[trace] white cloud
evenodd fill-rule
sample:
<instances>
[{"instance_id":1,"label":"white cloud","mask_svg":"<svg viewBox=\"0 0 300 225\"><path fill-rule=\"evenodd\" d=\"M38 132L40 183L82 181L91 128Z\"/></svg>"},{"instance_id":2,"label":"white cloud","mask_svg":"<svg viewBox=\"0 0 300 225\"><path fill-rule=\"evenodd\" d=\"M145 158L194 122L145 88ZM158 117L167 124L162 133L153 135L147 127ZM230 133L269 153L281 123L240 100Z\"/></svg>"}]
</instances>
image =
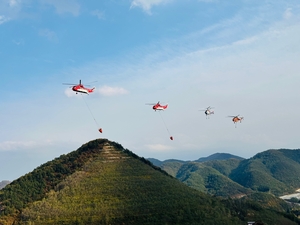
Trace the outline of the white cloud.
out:
<instances>
[{"instance_id":1,"label":"white cloud","mask_svg":"<svg viewBox=\"0 0 300 225\"><path fill-rule=\"evenodd\" d=\"M293 9L289 8L287 9L286 9L283 15L284 20L285 19L290 19L293 15L292 10Z\"/></svg>"},{"instance_id":2,"label":"white cloud","mask_svg":"<svg viewBox=\"0 0 300 225\"><path fill-rule=\"evenodd\" d=\"M32 8L33 2L34 1L28 0L0 0L0 25L11 20L15 20L19 18L24 18L24 16L28 18L29 13L24 13L28 8ZM77 17L80 13L80 6L76 1L76 0L39 0L39 3L53 6L55 9L56 13L60 14L69 13ZM27 7L23 6L27 5Z\"/></svg>"},{"instance_id":3,"label":"white cloud","mask_svg":"<svg viewBox=\"0 0 300 225\"><path fill-rule=\"evenodd\" d=\"M103 11L97 10L93 10L91 13L91 15L95 16L99 19L101 20L105 19L105 13Z\"/></svg>"},{"instance_id":4,"label":"white cloud","mask_svg":"<svg viewBox=\"0 0 300 225\"><path fill-rule=\"evenodd\" d=\"M42 3L45 4L51 5L55 7L57 13L59 14L70 13L74 15L74 16L78 16L80 12L80 6L76 1L76 0L41 0Z\"/></svg>"},{"instance_id":5,"label":"white cloud","mask_svg":"<svg viewBox=\"0 0 300 225\"><path fill-rule=\"evenodd\" d=\"M169 146L161 144L149 144L151 145L146 145L147 148L152 151L168 151L174 149L170 146Z\"/></svg>"},{"instance_id":6,"label":"white cloud","mask_svg":"<svg viewBox=\"0 0 300 225\"><path fill-rule=\"evenodd\" d=\"M13 20L19 17L21 13L22 9L22 5L24 4L24 1L18 0L0 0L0 24Z\"/></svg>"},{"instance_id":7,"label":"white cloud","mask_svg":"<svg viewBox=\"0 0 300 225\"><path fill-rule=\"evenodd\" d=\"M150 14L151 14L151 8L156 5L158 5L165 4L171 1L172 0L133 0L131 4L131 7L129 8L139 7L141 8L146 12Z\"/></svg>"},{"instance_id":8,"label":"white cloud","mask_svg":"<svg viewBox=\"0 0 300 225\"><path fill-rule=\"evenodd\" d=\"M1 143L0 144L0 151L13 151L21 149L34 149L39 147L48 146L54 144L50 141L41 142L31 141L5 141Z\"/></svg>"},{"instance_id":9,"label":"white cloud","mask_svg":"<svg viewBox=\"0 0 300 225\"><path fill-rule=\"evenodd\" d=\"M71 88L67 88L64 93L66 93L64 94L68 97L75 97L80 96L74 92Z\"/></svg>"},{"instance_id":10,"label":"white cloud","mask_svg":"<svg viewBox=\"0 0 300 225\"><path fill-rule=\"evenodd\" d=\"M125 89L121 87L115 87L103 86L99 88L97 92L104 96L108 96L123 95L128 93L129 92Z\"/></svg>"},{"instance_id":11,"label":"white cloud","mask_svg":"<svg viewBox=\"0 0 300 225\"><path fill-rule=\"evenodd\" d=\"M18 1L16 0L9 0L9 6L12 7L17 6L18 5Z\"/></svg>"},{"instance_id":12,"label":"white cloud","mask_svg":"<svg viewBox=\"0 0 300 225\"><path fill-rule=\"evenodd\" d=\"M3 15L0 15L0 24L2 24L10 20L10 19Z\"/></svg>"},{"instance_id":13,"label":"white cloud","mask_svg":"<svg viewBox=\"0 0 300 225\"><path fill-rule=\"evenodd\" d=\"M24 45L24 40L22 39L18 40L13 40L12 42L16 45Z\"/></svg>"},{"instance_id":14,"label":"white cloud","mask_svg":"<svg viewBox=\"0 0 300 225\"><path fill-rule=\"evenodd\" d=\"M56 41L58 40L57 36L55 32L48 29L42 29L39 31L39 35L45 37L50 41Z\"/></svg>"},{"instance_id":15,"label":"white cloud","mask_svg":"<svg viewBox=\"0 0 300 225\"><path fill-rule=\"evenodd\" d=\"M210 3L217 2L217 0L197 0L200 2Z\"/></svg>"}]
</instances>

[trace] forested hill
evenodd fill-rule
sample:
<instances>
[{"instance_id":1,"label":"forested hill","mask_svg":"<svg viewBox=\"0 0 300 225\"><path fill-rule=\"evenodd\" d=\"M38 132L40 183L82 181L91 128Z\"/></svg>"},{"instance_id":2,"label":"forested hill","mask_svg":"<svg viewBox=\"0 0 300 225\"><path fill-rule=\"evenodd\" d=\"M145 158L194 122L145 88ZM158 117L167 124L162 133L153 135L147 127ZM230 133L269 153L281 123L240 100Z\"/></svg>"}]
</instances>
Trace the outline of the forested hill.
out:
<instances>
[{"instance_id":1,"label":"forested hill","mask_svg":"<svg viewBox=\"0 0 300 225\"><path fill-rule=\"evenodd\" d=\"M234 155L227 153L213 153L215 154L210 155L207 157L202 157L196 160L192 160L184 161L185 160L171 159L163 160L163 161L153 158L146 158L154 165L159 166L159 167L165 164L172 163L178 163L182 164L192 162L203 162L219 160L236 159L240 160L244 160L244 158Z\"/></svg>"},{"instance_id":2,"label":"forested hill","mask_svg":"<svg viewBox=\"0 0 300 225\"><path fill-rule=\"evenodd\" d=\"M1 190L0 199L0 225L32 224L36 225L57 224L113 224L216 224L232 225L237 224L246 224L247 221L264 220L269 224L289 224L294 225L299 224L294 216L288 213L289 207L283 202L268 195L267 202L273 201L273 205L263 204L262 199L267 198L262 195L257 197L261 203L246 199L232 200L223 200L207 195L189 187L166 173L146 160L123 148L120 144L104 139L97 139L82 146L77 150L46 163L27 174L14 181Z\"/></svg>"},{"instance_id":3,"label":"forested hill","mask_svg":"<svg viewBox=\"0 0 300 225\"><path fill-rule=\"evenodd\" d=\"M207 157L202 157L197 160L194 161L199 162L203 162L217 160L223 160L234 159L243 160L244 158L234 155L227 153L216 153L214 154L213 154Z\"/></svg>"},{"instance_id":4,"label":"forested hill","mask_svg":"<svg viewBox=\"0 0 300 225\"><path fill-rule=\"evenodd\" d=\"M177 160L166 160L162 162L158 162L151 159L152 162L155 163L169 174L183 182L189 186L206 193L218 196L227 197L233 197L246 195L255 191L270 193L278 197L282 195L291 194L300 188L300 149L280 149L276 150L272 149L256 154L253 158L245 159L230 156L226 158L223 154L217 154L198 160L185 162Z\"/></svg>"},{"instance_id":5,"label":"forested hill","mask_svg":"<svg viewBox=\"0 0 300 225\"><path fill-rule=\"evenodd\" d=\"M252 190L266 192L270 192L278 196L291 193L300 188L300 178L299 174L300 170L300 149L281 149L277 150L269 150L259 153L250 159L244 160L228 175L234 181L247 188L251 188Z\"/></svg>"},{"instance_id":6,"label":"forested hill","mask_svg":"<svg viewBox=\"0 0 300 225\"><path fill-rule=\"evenodd\" d=\"M46 163L27 174L14 181L3 189L0 196L1 208L0 224L195 224L201 221L208 224L212 224L216 221L222 221L222 224L243 224L237 216L232 215L222 202L186 186L146 160L125 149L119 144L103 139L97 139L84 145L77 150Z\"/></svg>"}]
</instances>

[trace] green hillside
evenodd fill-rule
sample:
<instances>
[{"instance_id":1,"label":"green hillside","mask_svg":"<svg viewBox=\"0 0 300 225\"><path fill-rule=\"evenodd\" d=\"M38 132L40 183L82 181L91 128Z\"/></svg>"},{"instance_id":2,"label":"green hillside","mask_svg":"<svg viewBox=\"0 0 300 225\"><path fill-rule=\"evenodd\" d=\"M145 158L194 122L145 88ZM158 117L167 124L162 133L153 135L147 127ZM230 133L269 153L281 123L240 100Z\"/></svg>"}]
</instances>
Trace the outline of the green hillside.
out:
<instances>
[{"instance_id":1,"label":"green hillside","mask_svg":"<svg viewBox=\"0 0 300 225\"><path fill-rule=\"evenodd\" d=\"M230 211L218 200L188 187L174 178L168 175L160 169L152 166L150 162L137 156L128 150L123 149L121 145L104 139L100 139L88 143L70 154L62 156L39 167L32 172L16 180L4 188L1 193L1 213L0 224L25 224L243 224L238 218L231 216Z\"/></svg>"},{"instance_id":2,"label":"green hillside","mask_svg":"<svg viewBox=\"0 0 300 225\"><path fill-rule=\"evenodd\" d=\"M231 179L245 187L250 188L254 190L266 192L270 192L278 196L284 194L291 193L300 187L300 178L299 174L300 170L300 150L290 150L283 149L279 150L270 150L260 153L256 155L252 158L247 160L242 161L238 167L232 171L232 172L229 176Z\"/></svg>"},{"instance_id":3,"label":"green hillside","mask_svg":"<svg viewBox=\"0 0 300 225\"><path fill-rule=\"evenodd\" d=\"M172 160L167 160L169 161L164 161L161 165L160 167L169 174L174 177L176 177L178 172L183 164L185 164L184 162Z\"/></svg>"},{"instance_id":4,"label":"green hillside","mask_svg":"<svg viewBox=\"0 0 300 225\"><path fill-rule=\"evenodd\" d=\"M208 163L210 166L204 163L191 162L186 164L182 165L176 176L176 178L185 183L189 186L202 192L207 193L211 195L226 197L231 196L231 197L242 196L251 192L251 190L244 187L235 182L234 182L225 175L220 172L212 167L215 163ZM222 171L227 171L225 164L224 163L222 168L220 162L215 165L219 165L219 169Z\"/></svg>"},{"instance_id":5,"label":"green hillside","mask_svg":"<svg viewBox=\"0 0 300 225\"><path fill-rule=\"evenodd\" d=\"M226 176L230 176L229 175L232 171L234 169L238 167L242 160L241 159L231 158L230 159L222 160L213 160L204 162L203 165L213 168L220 172L222 174Z\"/></svg>"},{"instance_id":6,"label":"green hillside","mask_svg":"<svg viewBox=\"0 0 300 225\"><path fill-rule=\"evenodd\" d=\"M215 154L210 157L207 157L199 161L186 162L177 160L166 160L159 163L161 169L162 169L172 176L178 179L186 184L191 187L198 190L212 195L226 197L230 196L231 197L242 196L251 192L250 188L246 188L230 179L228 177L232 170L238 167L241 161L240 157L236 157L229 154ZM228 160L221 160L224 156ZM216 160L208 160L211 158ZM152 159L153 162L157 162Z\"/></svg>"},{"instance_id":7,"label":"green hillside","mask_svg":"<svg viewBox=\"0 0 300 225\"><path fill-rule=\"evenodd\" d=\"M244 224L248 221L258 220L271 225L289 224L295 225L300 223L293 214L287 212L291 209L284 201L274 204L270 207L271 200L266 198L259 203L251 199L221 199L208 195L189 187L166 173L143 158L139 157L119 144L103 139L97 139L84 145L77 150L46 163L29 173L14 181L1 190L0 197L0 225L13 225L80 224L84 225L115 224L128 224L132 225L139 224L175 224L182 225L186 224L237 225ZM213 172L204 170L201 174L210 174ZM215 169L215 175L225 176ZM215 185L213 181L209 185Z\"/></svg>"},{"instance_id":8,"label":"green hillside","mask_svg":"<svg viewBox=\"0 0 300 225\"><path fill-rule=\"evenodd\" d=\"M194 161L199 162L215 161L218 160L225 160L232 159L243 160L244 158L237 156L227 153L217 153L213 154L207 157L202 157Z\"/></svg>"},{"instance_id":9,"label":"green hillside","mask_svg":"<svg viewBox=\"0 0 300 225\"><path fill-rule=\"evenodd\" d=\"M169 174L190 186L200 191L218 196L227 196L231 197L238 196L249 193L249 189L255 191L271 193L277 196L293 193L295 190L300 188L300 150L279 149L281 150L269 150L262 152L249 159L244 159L237 157L233 157L229 154L214 154L208 157L191 162L186 162L170 160L166 160L160 163L160 167ZM224 157L229 158L224 160Z\"/></svg>"}]
</instances>

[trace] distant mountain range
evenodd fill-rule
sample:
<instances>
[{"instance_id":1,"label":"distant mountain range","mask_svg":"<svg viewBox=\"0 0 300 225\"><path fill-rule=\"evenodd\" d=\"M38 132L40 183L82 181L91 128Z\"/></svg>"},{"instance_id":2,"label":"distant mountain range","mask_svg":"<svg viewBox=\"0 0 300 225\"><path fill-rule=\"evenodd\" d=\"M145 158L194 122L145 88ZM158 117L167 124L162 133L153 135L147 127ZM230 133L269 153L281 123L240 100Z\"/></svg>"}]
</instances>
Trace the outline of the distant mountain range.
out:
<instances>
[{"instance_id":1,"label":"distant mountain range","mask_svg":"<svg viewBox=\"0 0 300 225\"><path fill-rule=\"evenodd\" d=\"M203 162L217 160L222 160L233 159L244 160L244 158L234 155L227 153L217 153L213 154L207 157L203 157L198 159L199 160L194 160L197 162Z\"/></svg>"},{"instance_id":2,"label":"distant mountain range","mask_svg":"<svg viewBox=\"0 0 300 225\"><path fill-rule=\"evenodd\" d=\"M6 185L10 183L10 181L4 180L0 182L0 190L6 186Z\"/></svg>"},{"instance_id":3,"label":"distant mountain range","mask_svg":"<svg viewBox=\"0 0 300 225\"><path fill-rule=\"evenodd\" d=\"M202 157L198 159L193 161L194 162L202 162L216 160L237 159L242 160L244 159L244 158L234 155L227 153L216 153L206 157ZM159 160L154 158L146 158L156 166L162 166L160 165L170 162L174 162L183 163L192 162L189 160L187 161L175 159L169 159L162 161Z\"/></svg>"},{"instance_id":4,"label":"distant mountain range","mask_svg":"<svg viewBox=\"0 0 300 225\"><path fill-rule=\"evenodd\" d=\"M300 224L300 220L295 216L296 212L289 204L269 193L256 191L252 188L243 186L229 177L234 175L237 180L240 178L239 167L252 171L252 162L247 164L244 159L230 157L224 160L204 160L204 162L186 162L173 160L160 164L174 164L172 171L176 175L176 179L163 170L146 159L138 156L119 144L105 139L98 139L84 144L77 150L61 156L40 166L31 172L15 180L0 191L0 225L13 225L34 224L38 225L55 224L73 224L88 225L109 224L113 225L122 224L138 225L157 224L173 224L188 225L192 224L231 225L243 225L250 221L257 221L257 224L280 224L293 225ZM211 189L210 194L217 195L222 192L227 193L235 185L233 196L240 189L239 193L246 196L237 198L222 198L202 193ZM258 160L263 163L266 159L262 156ZM204 186L199 182L202 178ZM253 159L258 166L258 161ZM215 194L211 192L215 189Z\"/></svg>"},{"instance_id":5,"label":"distant mountain range","mask_svg":"<svg viewBox=\"0 0 300 225\"><path fill-rule=\"evenodd\" d=\"M300 149L293 150L287 149L280 149L278 150L268 150L258 154L249 159L244 159L240 157L225 153L218 153L193 161L168 160L162 161L150 158L149 160L155 165L160 167L172 176L187 184L187 185L203 192L218 196L229 196L234 197L239 196L243 196L256 191L270 193L278 196L291 193L300 188Z\"/></svg>"}]
</instances>

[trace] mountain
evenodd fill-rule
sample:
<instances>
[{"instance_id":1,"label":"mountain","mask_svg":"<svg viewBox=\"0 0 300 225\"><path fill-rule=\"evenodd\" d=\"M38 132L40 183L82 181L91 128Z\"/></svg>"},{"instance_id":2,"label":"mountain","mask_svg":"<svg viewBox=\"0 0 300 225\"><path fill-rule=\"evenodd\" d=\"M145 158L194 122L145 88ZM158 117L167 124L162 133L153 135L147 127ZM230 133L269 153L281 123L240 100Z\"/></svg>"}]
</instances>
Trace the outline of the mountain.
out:
<instances>
[{"instance_id":1,"label":"mountain","mask_svg":"<svg viewBox=\"0 0 300 225\"><path fill-rule=\"evenodd\" d=\"M216 153L206 157L202 157L196 160L193 160L193 162L203 162L215 160L221 160L234 159L243 160L244 158L234 155L227 153ZM159 160L154 158L147 158L153 165L161 167L163 165L167 163L177 162L178 163L187 163L191 160L187 161L175 159L169 159L162 161Z\"/></svg>"},{"instance_id":2,"label":"mountain","mask_svg":"<svg viewBox=\"0 0 300 225\"><path fill-rule=\"evenodd\" d=\"M154 158L147 158L147 160L148 160L154 165L159 167L163 165L163 164L176 162L178 163L182 163L182 164L190 161L179 160L175 159L169 159L162 161L159 160Z\"/></svg>"},{"instance_id":3,"label":"mountain","mask_svg":"<svg viewBox=\"0 0 300 225\"><path fill-rule=\"evenodd\" d=\"M173 176L174 177L176 177L176 175L181 166L187 163L192 162L204 162L220 160L232 159L243 160L244 158L227 153L215 153L217 154L213 154L207 157L203 157L193 161L186 161L175 159L170 159L162 161L159 160L154 158L148 158L148 159L152 164L161 168L169 174Z\"/></svg>"},{"instance_id":4,"label":"mountain","mask_svg":"<svg viewBox=\"0 0 300 225\"><path fill-rule=\"evenodd\" d=\"M172 176L178 179L189 186L205 193L217 196L228 197L228 196L232 197L243 196L252 192L250 188L246 188L236 182L232 180L228 177L232 170L238 167L239 163L245 158L226 153L217 153L206 157L200 158L194 161L184 161L172 159L161 161L154 159L149 159L154 165L158 166Z\"/></svg>"},{"instance_id":5,"label":"mountain","mask_svg":"<svg viewBox=\"0 0 300 225\"><path fill-rule=\"evenodd\" d=\"M197 162L203 162L215 160L221 160L234 159L243 160L244 158L237 156L227 153L217 153L213 154L207 157L203 157L198 159L199 160L194 160Z\"/></svg>"},{"instance_id":6,"label":"mountain","mask_svg":"<svg viewBox=\"0 0 300 225\"><path fill-rule=\"evenodd\" d=\"M217 196L228 197L228 196L233 197L240 197L252 193L252 191L250 188L246 188L239 184L233 181L229 178L223 173L214 168L214 162L207 163L191 162L185 164L181 166L176 175L176 178L189 186L202 192ZM218 161L219 166L221 164L225 165L227 161Z\"/></svg>"},{"instance_id":7,"label":"mountain","mask_svg":"<svg viewBox=\"0 0 300 225\"><path fill-rule=\"evenodd\" d=\"M238 216L231 216L230 212L222 202L189 187L170 176L159 168L154 166L148 161L136 155L115 142L111 142L105 139L97 139L86 144L75 151L57 158L44 164L27 174L12 182L3 189L0 196L1 207L0 224L135 224L242 224Z\"/></svg>"},{"instance_id":8,"label":"mountain","mask_svg":"<svg viewBox=\"0 0 300 225\"><path fill-rule=\"evenodd\" d=\"M172 160L167 160L160 163L160 167L169 174L183 182L189 186L208 194L225 197L228 196L233 197L246 195L256 191L270 193L279 196L292 193L300 187L300 178L299 174L300 168L300 149L280 149L278 150L268 150L257 154L253 157L249 159L245 159L225 153L217 153L207 157L201 158L197 160L188 162Z\"/></svg>"},{"instance_id":9,"label":"mountain","mask_svg":"<svg viewBox=\"0 0 300 225\"><path fill-rule=\"evenodd\" d=\"M294 191L300 187L300 178L299 174L300 170L300 149L291 150L287 149L280 149L278 150L269 150L259 153L250 159L241 161L241 162L237 168L233 169L231 173L229 174L229 178L247 188L251 188L252 190L272 193L277 196L288 194Z\"/></svg>"},{"instance_id":10,"label":"mountain","mask_svg":"<svg viewBox=\"0 0 300 225\"><path fill-rule=\"evenodd\" d=\"M171 176L147 160L136 155L119 144L105 139L97 139L81 146L78 150L59 157L42 165L31 172L14 181L0 191L0 225L33 224L37 225L56 224L141 224L218 224L242 225L249 221L261 220L267 224L286 224L295 225L300 223L294 215L289 212L289 205L282 200L278 199L266 193L261 193L260 202L255 202L252 197L236 199L221 199L208 195L189 187Z\"/></svg>"}]
</instances>

